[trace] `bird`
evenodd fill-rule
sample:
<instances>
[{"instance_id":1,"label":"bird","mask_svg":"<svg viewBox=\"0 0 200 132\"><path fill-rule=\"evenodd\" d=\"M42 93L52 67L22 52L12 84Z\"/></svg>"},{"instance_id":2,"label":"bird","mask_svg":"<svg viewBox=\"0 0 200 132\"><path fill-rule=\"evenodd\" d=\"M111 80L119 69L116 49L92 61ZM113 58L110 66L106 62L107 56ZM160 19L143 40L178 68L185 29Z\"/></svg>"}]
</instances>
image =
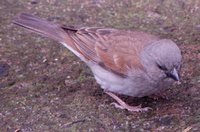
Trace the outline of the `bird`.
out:
<instances>
[{"instance_id":1,"label":"bird","mask_svg":"<svg viewBox=\"0 0 200 132\"><path fill-rule=\"evenodd\" d=\"M22 13L13 18L13 23L31 31L52 39L60 43L84 62L91 70L96 81L104 91L107 94L113 98L116 102L111 104L114 104L116 108L125 109L132 112L142 112L150 110L150 107L132 106L123 101L118 95L123 95L135 97L142 97L151 95L161 90L166 89L167 85L180 80L180 69L182 61L182 57L181 52L177 44L170 39L161 38L152 34L140 31L127 30L111 28L93 27L83 27L77 28L70 26L55 24L39 17L28 13Z\"/></svg>"}]
</instances>

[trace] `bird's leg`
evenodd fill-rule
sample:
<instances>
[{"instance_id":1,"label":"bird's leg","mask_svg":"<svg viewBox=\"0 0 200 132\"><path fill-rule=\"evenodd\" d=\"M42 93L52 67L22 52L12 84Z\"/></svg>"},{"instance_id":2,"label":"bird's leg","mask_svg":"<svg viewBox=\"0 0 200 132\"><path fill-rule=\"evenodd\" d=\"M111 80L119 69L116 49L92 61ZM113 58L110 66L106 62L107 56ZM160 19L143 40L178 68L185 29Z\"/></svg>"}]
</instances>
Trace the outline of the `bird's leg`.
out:
<instances>
[{"instance_id":1,"label":"bird's leg","mask_svg":"<svg viewBox=\"0 0 200 132\"><path fill-rule=\"evenodd\" d=\"M114 105L116 108L125 109L132 112L144 112L149 110L153 108L147 107L142 108L141 105L137 106L131 106L127 104L116 95L115 94L111 92L105 91L106 95L107 94L117 101L117 103L114 102L110 104L114 104Z\"/></svg>"}]
</instances>

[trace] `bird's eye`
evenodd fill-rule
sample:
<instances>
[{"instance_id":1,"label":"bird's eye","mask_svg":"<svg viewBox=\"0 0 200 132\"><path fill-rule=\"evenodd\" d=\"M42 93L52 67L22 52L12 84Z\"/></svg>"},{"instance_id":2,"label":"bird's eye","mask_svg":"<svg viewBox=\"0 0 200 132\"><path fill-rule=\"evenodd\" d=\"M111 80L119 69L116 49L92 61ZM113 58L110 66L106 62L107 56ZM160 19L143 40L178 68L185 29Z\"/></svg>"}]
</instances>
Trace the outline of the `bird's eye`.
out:
<instances>
[{"instance_id":1,"label":"bird's eye","mask_svg":"<svg viewBox=\"0 0 200 132\"><path fill-rule=\"evenodd\" d=\"M167 71L167 68L164 66L158 65L158 67L160 70Z\"/></svg>"}]
</instances>

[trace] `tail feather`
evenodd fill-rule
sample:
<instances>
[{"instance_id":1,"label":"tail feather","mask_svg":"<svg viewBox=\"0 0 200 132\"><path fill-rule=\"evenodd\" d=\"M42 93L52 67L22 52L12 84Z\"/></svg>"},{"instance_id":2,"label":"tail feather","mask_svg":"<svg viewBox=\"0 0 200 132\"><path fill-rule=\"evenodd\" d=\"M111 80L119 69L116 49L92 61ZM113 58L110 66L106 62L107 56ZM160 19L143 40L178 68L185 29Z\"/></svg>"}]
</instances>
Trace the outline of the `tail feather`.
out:
<instances>
[{"instance_id":1,"label":"tail feather","mask_svg":"<svg viewBox=\"0 0 200 132\"><path fill-rule=\"evenodd\" d=\"M40 18L26 13L22 13L13 20L13 23L17 25L21 26L30 30L34 32L36 32L40 34L53 39L60 42L64 42L66 38L67 34L61 27L57 25L47 21Z\"/></svg>"}]
</instances>

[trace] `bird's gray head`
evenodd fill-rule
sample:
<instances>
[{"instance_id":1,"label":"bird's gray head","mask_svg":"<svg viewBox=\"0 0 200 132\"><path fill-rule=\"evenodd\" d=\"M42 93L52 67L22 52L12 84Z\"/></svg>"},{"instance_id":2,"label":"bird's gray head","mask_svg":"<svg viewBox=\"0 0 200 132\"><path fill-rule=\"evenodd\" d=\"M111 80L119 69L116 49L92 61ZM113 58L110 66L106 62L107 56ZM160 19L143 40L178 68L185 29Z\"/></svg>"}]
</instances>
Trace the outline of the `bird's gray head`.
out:
<instances>
[{"instance_id":1,"label":"bird's gray head","mask_svg":"<svg viewBox=\"0 0 200 132\"><path fill-rule=\"evenodd\" d=\"M142 54L143 58L142 56L144 62L148 68L146 69L150 69L151 74L152 73L155 73L155 75L159 76L162 78L171 78L175 80L175 81L179 81L179 73L180 69L181 61L182 58L180 49L177 46L174 42L168 39L163 39L153 43L146 47L145 51L146 52ZM151 67L151 68L148 67L152 66Z\"/></svg>"}]
</instances>

